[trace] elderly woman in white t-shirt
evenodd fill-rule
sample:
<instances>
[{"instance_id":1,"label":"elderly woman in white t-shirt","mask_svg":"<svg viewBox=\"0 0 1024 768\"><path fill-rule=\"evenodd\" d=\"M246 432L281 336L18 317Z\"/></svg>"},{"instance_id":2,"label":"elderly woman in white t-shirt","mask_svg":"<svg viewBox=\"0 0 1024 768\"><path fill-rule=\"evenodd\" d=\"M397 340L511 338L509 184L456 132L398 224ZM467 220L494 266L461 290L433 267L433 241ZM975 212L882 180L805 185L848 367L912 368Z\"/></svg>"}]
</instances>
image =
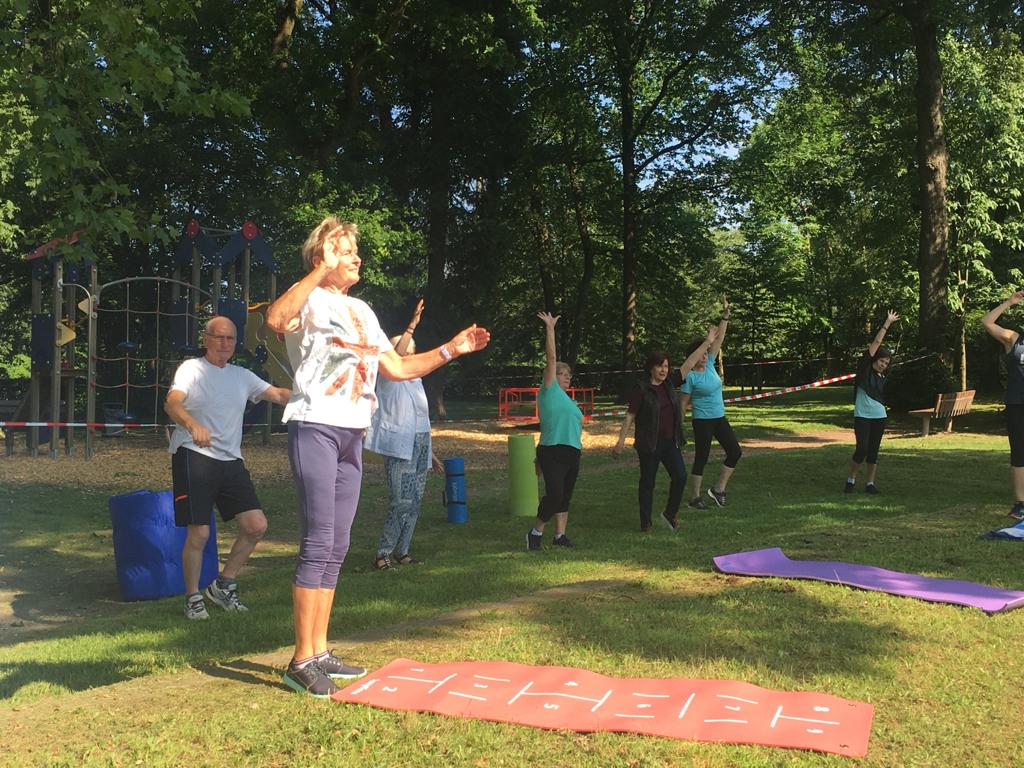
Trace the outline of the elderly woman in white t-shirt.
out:
<instances>
[{"instance_id":1,"label":"elderly woman in white t-shirt","mask_svg":"<svg viewBox=\"0 0 1024 768\"><path fill-rule=\"evenodd\" d=\"M424 376L454 358L484 348L490 339L486 330L473 325L433 351L402 357L395 352L369 305L348 295L348 290L360 280L357 225L329 217L312 231L302 249L303 258L310 271L267 309L267 323L274 331L296 333L298 364L295 371L291 399L283 414L289 433L289 457L296 483L300 529L298 564L293 585L296 649L283 679L292 689L325 699L338 690L333 680L361 677L366 670L345 664L327 649L328 624L340 568L349 547L350 532L359 498L362 469L362 438L376 403L374 391L378 369L391 380L409 380Z\"/></svg>"}]
</instances>

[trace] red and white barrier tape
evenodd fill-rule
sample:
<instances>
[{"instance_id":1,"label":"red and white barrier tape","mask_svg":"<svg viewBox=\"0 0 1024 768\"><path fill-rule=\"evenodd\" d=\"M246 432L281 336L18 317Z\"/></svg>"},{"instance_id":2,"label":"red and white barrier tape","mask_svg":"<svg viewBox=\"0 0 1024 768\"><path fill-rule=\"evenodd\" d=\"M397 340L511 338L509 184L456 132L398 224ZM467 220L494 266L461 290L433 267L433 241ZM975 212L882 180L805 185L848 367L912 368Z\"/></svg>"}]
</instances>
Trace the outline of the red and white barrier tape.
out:
<instances>
[{"instance_id":1,"label":"red and white barrier tape","mask_svg":"<svg viewBox=\"0 0 1024 768\"><path fill-rule=\"evenodd\" d=\"M84 428L152 428L174 426L169 424L147 423L70 422L38 422L16 421L0 421L0 427L61 427ZM850 373L805 384L752 395L739 396L725 399L724 403L748 402L803 390L811 389L852 379L857 375ZM447 424L476 422L481 423L491 421L491 419L459 419L455 420L435 419L434 425L440 427ZM594 418L603 417L625 416L626 410L595 412L591 414ZM244 424L249 427L265 426L265 423Z\"/></svg>"},{"instance_id":2,"label":"red and white barrier tape","mask_svg":"<svg viewBox=\"0 0 1024 768\"><path fill-rule=\"evenodd\" d=\"M37 422L15 421L0 421L0 427L61 427L84 428L126 428L157 427L170 426L163 424L151 424L130 422L129 423L85 422Z\"/></svg>"},{"instance_id":3,"label":"red and white barrier tape","mask_svg":"<svg viewBox=\"0 0 1024 768\"><path fill-rule=\"evenodd\" d=\"M752 395L741 396L725 399L724 403L746 402L819 387L855 378L856 373L852 373L820 380L810 383ZM603 417L626 416L627 410L596 412L591 415L596 418Z\"/></svg>"},{"instance_id":4,"label":"red and white barrier tape","mask_svg":"<svg viewBox=\"0 0 1024 768\"><path fill-rule=\"evenodd\" d=\"M851 379L856 377L856 373L850 373L839 376L821 380L807 384L800 385L776 390L769 392L752 395L741 396L725 399L724 403L744 402L761 399L783 394L815 388Z\"/></svg>"}]
</instances>

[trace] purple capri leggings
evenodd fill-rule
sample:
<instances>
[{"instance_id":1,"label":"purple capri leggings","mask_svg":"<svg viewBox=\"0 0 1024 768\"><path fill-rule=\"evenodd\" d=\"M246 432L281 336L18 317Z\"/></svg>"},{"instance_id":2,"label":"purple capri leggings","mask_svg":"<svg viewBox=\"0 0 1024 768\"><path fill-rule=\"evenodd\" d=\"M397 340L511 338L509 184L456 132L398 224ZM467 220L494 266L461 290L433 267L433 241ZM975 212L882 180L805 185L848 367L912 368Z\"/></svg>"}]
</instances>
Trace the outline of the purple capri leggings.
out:
<instances>
[{"instance_id":1,"label":"purple capri leggings","mask_svg":"<svg viewBox=\"0 0 1024 768\"><path fill-rule=\"evenodd\" d=\"M300 587L312 589L334 589L350 543L350 534L360 495L362 467L362 430L344 428L309 422L293 421L288 424L288 454L297 490L300 540L294 583Z\"/></svg>"}]
</instances>

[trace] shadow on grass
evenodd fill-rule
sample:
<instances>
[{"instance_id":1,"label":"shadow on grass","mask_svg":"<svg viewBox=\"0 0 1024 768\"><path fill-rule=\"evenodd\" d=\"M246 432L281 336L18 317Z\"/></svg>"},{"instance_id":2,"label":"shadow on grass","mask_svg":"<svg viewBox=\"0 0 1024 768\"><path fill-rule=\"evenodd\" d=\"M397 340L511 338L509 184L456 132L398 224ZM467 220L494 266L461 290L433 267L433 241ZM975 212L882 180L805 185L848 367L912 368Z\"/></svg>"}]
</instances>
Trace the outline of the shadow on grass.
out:
<instances>
[{"instance_id":1,"label":"shadow on grass","mask_svg":"<svg viewBox=\"0 0 1024 768\"><path fill-rule=\"evenodd\" d=\"M586 455L569 522L577 549L531 553L520 550L530 519L507 515L507 476L501 471L469 471L470 524L448 526L434 500L424 506L413 549L427 565L380 574L368 569L385 512L383 488L366 483L332 623L331 637L420 620L458 608L515 597L603 575L643 574L646 583L623 591L619 601L578 599L571 606L533 605L522 609L570 643L595 644L614 654L638 654L657 659L738 659L799 675L831 668L856 671L869 667L884 645L906 641L895 627L851 617L779 581L748 582L711 575L713 555L780 545L792 557L854 562L1019 588L1019 548L975 540L976 534L996 526L992 512L1006 496L1005 450L993 447L964 450L947 443L884 442L879 467L880 497L840 493L850 455L848 446L766 452L743 459L729 488L729 507L700 513L684 508L684 526L678 536L663 528L644 536L637 531L637 468ZM14 612L30 618L33 605L82 612L73 622L46 624L6 641L0 633L0 701L41 683L76 691L187 664L199 667L277 649L290 643L292 554L259 554L243 583L243 597L255 610L243 616L215 612L201 627L182 620L179 597L145 604L108 603L116 594L109 540L95 533L109 527L104 496L124 489L96 488L94 503L82 504L79 488L26 484L5 492L20 503L18 519L0 520L5 559L4 589L16 594ZM274 509L292 509L292 489L282 485L267 489L263 503ZM270 518L272 529L284 536L295 524ZM705 480L717 478L721 459L714 453ZM260 676L262 670L228 666L232 674ZM663 503L668 479L661 473L656 503ZM685 582L696 577L705 586L690 590Z\"/></svg>"},{"instance_id":2,"label":"shadow on grass","mask_svg":"<svg viewBox=\"0 0 1024 768\"><path fill-rule=\"evenodd\" d=\"M567 647L597 646L614 657L636 655L647 660L717 666L724 661L761 666L797 679L824 674L859 674L876 672L880 660L911 640L893 624L853 617L837 606L822 602L782 580L755 581L722 575L707 585L709 591L695 593L683 583L675 589L665 586L635 585L628 593L575 602L570 612L563 605L533 604L526 611L530 619L556 633Z\"/></svg>"},{"instance_id":3,"label":"shadow on grass","mask_svg":"<svg viewBox=\"0 0 1024 768\"><path fill-rule=\"evenodd\" d=\"M251 685L257 685L275 689L287 689L281 679L281 670L270 666L240 659L216 665L205 665L200 667L199 671L208 676L223 679L231 680Z\"/></svg>"}]
</instances>

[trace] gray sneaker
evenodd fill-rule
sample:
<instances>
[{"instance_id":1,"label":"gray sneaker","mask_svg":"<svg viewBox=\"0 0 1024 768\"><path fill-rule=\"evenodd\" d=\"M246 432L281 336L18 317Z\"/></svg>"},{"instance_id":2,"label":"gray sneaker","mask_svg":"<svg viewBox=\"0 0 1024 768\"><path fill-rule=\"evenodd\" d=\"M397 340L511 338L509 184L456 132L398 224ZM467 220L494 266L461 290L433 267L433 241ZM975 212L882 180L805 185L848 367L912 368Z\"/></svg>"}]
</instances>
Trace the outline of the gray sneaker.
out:
<instances>
[{"instance_id":1,"label":"gray sneaker","mask_svg":"<svg viewBox=\"0 0 1024 768\"><path fill-rule=\"evenodd\" d=\"M317 661L313 661L300 669L296 669L291 662L283 676L284 683L294 690L300 693L305 693L315 698L326 699L339 690L338 686L334 683Z\"/></svg>"},{"instance_id":2,"label":"gray sneaker","mask_svg":"<svg viewBox=\"0 0 1024 768\"><path fill-rule=\"evenodd\" d=\"M688 506L693 508L702 510L707 509L707 504L701 496L696 496L688 502Z\"/></svg>"},{"instance_id":3,"label":"gray sneaker","mask_svg":"<svg viewBox=\"0 0 1024 768\"><path fill-rule=\"evenodd\" d=\"M209 615L202 594L197 593L187 596L185 603L184 612L185 618L189 620L209 620Z\"/></svg>"},{"instance_id":4,"label":"gray sneaker","mask_svg":"<svg viewBox=\"0 0 1024 768\"><path fill-rule=\"evenodd\" d=\"M534 534L531 529L526 535L527 547L528 551L542 551L542 544L543 536L540 534Z\"/></svg>"},{"instance_id":5,"label":"gray sneaker","mask_svg":"<svg viewBox=\"0 0 1024 768\"><path fill-rule=\"evenodd\" d=\"M204 595L212 601L228 611L248 612L248 608L239 601L238 594L237 584L233 582L225 589L220 588L216 579L205 590Z\"/></svg>"},{"instance_id":6,"label":"gray sneaker","mask_svg":"<svg viewBox=\"0 0 1024 768\"><path fill-rule=\"evenodd\" d=\"M357 679L366 675L367 670L363 668L345 664L342 660L333 654L333 651L328 651L326 655L317 659L316 662L327 675L331 679Z\"/></svg>"},{"instance_id":7,"label":"gray sneaker","mask_svg":"<svg viewBox=\"0 0 1024 768\"><path fill-rule=\"evenodd\" d=\"M724 507L726 504L726 492L717 490L713 487L707 488L707 495L714 500L719 507Z\"/></svg>"}]
</instances>

